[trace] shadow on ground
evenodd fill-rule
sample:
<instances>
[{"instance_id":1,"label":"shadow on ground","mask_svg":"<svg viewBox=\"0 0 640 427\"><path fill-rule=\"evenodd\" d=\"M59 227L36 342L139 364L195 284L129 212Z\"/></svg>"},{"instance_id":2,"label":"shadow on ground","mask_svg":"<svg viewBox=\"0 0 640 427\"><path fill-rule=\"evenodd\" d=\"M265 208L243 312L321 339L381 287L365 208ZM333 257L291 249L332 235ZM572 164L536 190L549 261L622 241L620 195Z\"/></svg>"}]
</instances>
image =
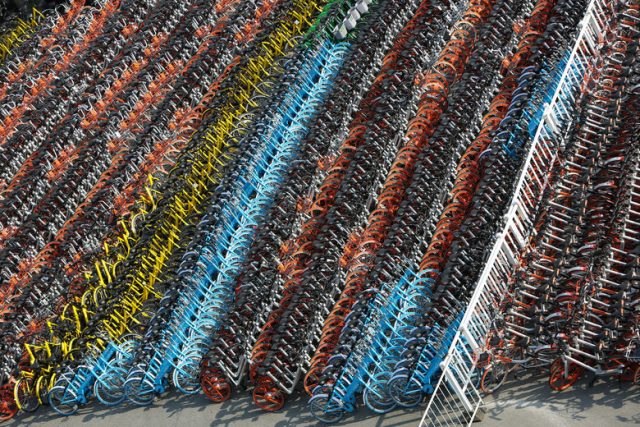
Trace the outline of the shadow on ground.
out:
<instances>
[{"instance_id":1,"label":"shadow on ground","mask_svg":"<svg viewBox=\"0 0 640 427\"><path fill-rule=\"evenodd\" d=\"M588 379L584 379L571 389L560 393L552 391L541 374L537 377L514 378L493 396L486 398L484 421L477 427L553 427L557 426L602 427L640 425L640 387L619 383L615 380L601 381L590 387ZM28 425L46 427L61 426L70 427L90 425L94 427L135 427L139 426L162 427L218 426L223 427L302 427L318 425L306 410L307 397L299 394L291 396L283 410L277 413L265 413L254 405L249 392L240 390L230 400L221 404L212 404L203 395L187 396L171 394L158 399L153 405L147 407L127 406L108 408L95 404L84 407L76 415L66 418L58 416L46 407L33 414L23 414L5 425L13 427ZM398 410L385 415L377 415L362 406L355 414L346 415L340 425L351 427L391 427L418 426L424 410L423 406L412 410Z\"/></svg>"},{"instance_id":2,"label":"shadow on ground","mask_svg":"<svg viewBox=\"0 0 640 427\"><path fill-rule=\"evenodd\" d=\"M39 409L35 414L21 414L5 426L10 427L29 425L46 427L51 426L62 426L71 427L84 425L99 426L116 426L120 427L139 426L161 427L170 426L192 426L245 427L249 425L256 427L268 426L279 427L308 426L323 425L316 422L306 410L307 397L300 394L292 395L283 410L276 413L265 413L254 404L248 392L237 392L230 400L221 404L213 404L202 395L192 396L184 396L173 394L158 399L153 405L146 407L126 405L108 409L95 403L82 408L77 414L70 417L60 417L47 407ZM389 414L378 415L363 407L354 414L347 414L340 425L352 427L366 426L371 427L390 427L417 426L421 419L424 407L413 410L397 410Z\"/></svg>"},{"instance_id":3,"label":"shadow on ground","mask_svg":"<svg viewBox=\"0 0 640 427\"><path fill-rule=\"evenodd\" d=\"M534 377L514 378L504 386L493 396L485 398L485 413L483 425L492 426L516 426L520 427L537 426L565 426L596 427L640 424L640 387L618 381L614 378L600 379L592 386L590 377L583 378L571 388L562 392L554 392L547 383L548 376L541 375Z\"/></svg>"}]
</instances>

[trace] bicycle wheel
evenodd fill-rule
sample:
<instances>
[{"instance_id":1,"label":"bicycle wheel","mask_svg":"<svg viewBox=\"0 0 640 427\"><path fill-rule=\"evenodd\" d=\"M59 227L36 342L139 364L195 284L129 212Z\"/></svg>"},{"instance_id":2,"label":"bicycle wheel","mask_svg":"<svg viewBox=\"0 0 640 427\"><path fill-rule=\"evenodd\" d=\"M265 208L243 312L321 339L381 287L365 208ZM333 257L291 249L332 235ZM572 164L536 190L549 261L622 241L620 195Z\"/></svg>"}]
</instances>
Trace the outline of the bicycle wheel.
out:
<instances>
[{"instance_id":1,"label":"bicycle wheel","mask_svg":"<svg viewBox=\"0 0 640 427\"><path fill-rule=\"evenodd\" d=\"M136 372L128 377L123 387L126 398L133 403L140 406L146 406L152 403L155 397L154 386L144 379L144 372Z\"/></svg>"},{"instance_id":2,"label":"bicycle wheel","mask_svg":"<svg viewBox=\"0 0 640 427\"><path fill-rule=\"evenodd\" d=\"M75 414L78 410L79 407L76 394L66 386L55 386L48 392L48 398L50 406L59 414L65 416L69 416Z\"/></svg>"},{"instance_id":3,"label":"bicycle wheel","mask_svg":"<svg viewBox=\"0 0 640 427\"><path fill-rule=\"evenodd\" d=\"M483 369L474 369L471 371L471 375L470 382L476 389L480 389L481 380L484 372Z\"/></svg>"},{"instance_id":4,"label":"bicycle wheel","mask_svg":"<svg viewBox=\"0 0 640 427\"><path fill-rule=\"evenodd\" d=\"M637 364L630 368L630 369L632 373L632 378L631 380L634 385L640 385L640 365L637 365Z\"/></svg>"},{"instance_id":5,"label":"bicycle wheel","mask_svg":"<svg viewBox=\"0 0 640 427\"><path fill-rule=\"evenodd\" d=\"M319 394L310 398L308 405L309 405L309 409L313 417L319 421L326 424L332 424L340 422L344 415L345 411L339 404L332 405L328 394Z\"/></svg>"},{"instance_id":6,"label":"bicycle wheel","mask_svg":"<svg viewBox=\"0 0 640 427\"><path fill-rule=\"evenodd\" d=\"M127 372L122 368L111 368L100 376L95 382L93 391L97 399L105 406L116 406L123 402L125 398L124 385Z\"/></svg>"},{"instance_id":7,"label":"bicycle wheel","mask_svg":"<svg viewBox=\"0 0 640 427\"><path fill-rule=\"evenodd\" d=\"M18 413L18 408L14 401L10 401L0 400L0 422L7 421L11 419Z\"/></svg>"},{"instance_id":8,"label":"bicycle wheel","mask_svg":"<svg viewBox=\"0 0 640 427\"><path fill-rule=\"evenodd\" d=\"M253 399L256 405L265 411L270 412L281 410L285 403L285 397L282 391L270 384L262 384L255 387L253 394Z\"/></svg>"},{"instance_id":9,"label":"bicycle wheel","mask_svg":"<svg viewBox=\"0 0 640 427\"><path fill-rule=\"evenodd\" d=\"M207 377L202 379L201 383L201 387L204 393L209 399L215 403L220 403L225 401L229 399L231 394L231 387L229 383L223 380L218 380L211 378Z\"/></svg>"},{"instance_id":10,"label":"bicycle wheel","mask_svg":"<svg viewBox=\"0 0 640 427\"><path fill-rule=\"evenodd\" d=\"M365 390L363 394L363 400L366 406L376 413L383 414L393 410L396 406L396 402L391 397L389 393L387 392L386 387L388 380L388 375L384 373L380 375L375 376Z\"/></svg>"},{"instance_id":11,"label":"bicycle wheel","mask_svg":"<svg viewBox=\"0 0 640 427\"><path fill-rule=\"evenodd\" d=\"M411 386L408 385L409 381L408 377L405 375L397 375L390 379L387 385L388 392L393 401L405 408L412 408L420 404L424 397L421 385L417 379L413 378L411 380Z\"/></svg>"},{"instance_id":12,"label":"bicycle wheel","mask_svg":"<svg viewBox=\"0 0 640 427\"><path fill-rule=\"evenodd\" d=\"M480 383L481 390L486 394L491 394L498 390L506 380L508 375L508 371L503 363L499 363L488 366L482 376Z\"/></svg>"},{"instance_id":13,"label":"bicycle wheel","mask_svg":"<svg viewBox=\"0 0 640 427\"><path fill-rule=\"evenodd\" d=\"M320 382L321 370L316 367L312 367L307 373L304 378L303 384L305 391L309 396L313 395L313 391Z\"/></svg>"},{"instance_id":14,"label":"bicycle wheel","mask_svg":"<svg viewBox=\"0 0 640 427\"><path fill-rule=\"evenodd\" d=\"M10 387L10 383L0 389L0 422L7 421L14 417L18 411L18 407L14 399L13 391Z\"/></svg>"},{"instance_id":15,"label":"bicycle wheel","mask_svg":"<svg viewBox=\"0 0 640 427\"><path fill-rule=\"evenodd\" d=\"M53 387L58 379L54 373L49 380L44 377L39 377L36 382L35 392L38 399L39 404L42 405L48 402L48 390ZM65 378L64 375L59 378Z\"/></svg>"},{"instance_id":16,"label":"bicycle wheel","mask_svg":"<svg viewBox=\"0 0 640 427\"><path fill-rule=\"evenodd\" d=\"M204 393L209 399L215 403L220 403L229 399L231 392L231 386L222 373L209 365L208 360L202 362L202 369L200 375L200 385Z\"/></svg>"},{"instance_id":17,"label":"bicycle wheel","mask_svg":"<svg viewBox=\"0 0 640 427\"><path fill-rule=\"evenodd\" d=\"M200 389L199 377L200 373L200 364L198 360L194 359L187 359L186 361L180 364L174 369L172 378L175 386L181 393L189 395L197 393Z\"/></svg>"},{"instance_id":18,"label":"bicycle wheel","mask_svg":"<svg viewBox=\"0 0 640 427\"><path fill-rule=\"evenodd\" d=\"M19 409L29 413L35 411L39 406L38 396L36 394L35 385L32 378L22 378L15 384L14 391L14 399Z\"/></svg>"},{"instance_id":19,"label":"bicycle wheel","mask_svg":"<svg viewBox=\"0 0 640 427\"><path fill-rule=\"evenodd\" d=\"M573 362L570 362L566 371L564 361L562 358L558 358L553 363L551 367L551 374L549 380L549 384L552 389L556 391L563 391L569 388L575 384L579 378L583 370L583 368Z\"/></svg>"}]
</instances>

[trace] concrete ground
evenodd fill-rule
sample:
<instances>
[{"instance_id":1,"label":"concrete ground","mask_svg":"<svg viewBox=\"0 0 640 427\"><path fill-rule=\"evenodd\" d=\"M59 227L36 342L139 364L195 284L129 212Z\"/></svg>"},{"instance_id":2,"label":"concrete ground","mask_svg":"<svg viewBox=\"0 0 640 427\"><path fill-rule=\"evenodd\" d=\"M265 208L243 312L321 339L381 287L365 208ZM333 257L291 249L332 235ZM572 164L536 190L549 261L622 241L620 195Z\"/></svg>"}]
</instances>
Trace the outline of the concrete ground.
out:
<instances>
[{"instance_id":1,"label":"concrete ground","mask_svg":"<svg viewBox=\"0 0 640 427\"><path fill-rule=\"evenodd\" d=\"M561 393L551 391L543 377L515 379L510 381L494 396L487 398L484 419L476 427L610 427L640 425L640 387L619 384L615 381L601 382L590 388L585 379L571 389ZM58 417L45 408L32 415L21 415L2 427L34 426L51 427L55 426L128 427L146 426L155 427L192 426L253 427L302 427L319 425L306 412L306 398L301 396L293 397L282 412L269 414L261 411L252 402L248 392L235 394L231 400L219 405L212 404L202 396L189 397L172 395L157 401L153 406L145 407L124 406L111 409L96 405L83 408L77 415L66 418ZM347 427L417 427L421 419L424 406L413 411L399 410L383 416L378 416L363 408L353 415L345 417L340 425Z\"/></svg>"}]
</instances>

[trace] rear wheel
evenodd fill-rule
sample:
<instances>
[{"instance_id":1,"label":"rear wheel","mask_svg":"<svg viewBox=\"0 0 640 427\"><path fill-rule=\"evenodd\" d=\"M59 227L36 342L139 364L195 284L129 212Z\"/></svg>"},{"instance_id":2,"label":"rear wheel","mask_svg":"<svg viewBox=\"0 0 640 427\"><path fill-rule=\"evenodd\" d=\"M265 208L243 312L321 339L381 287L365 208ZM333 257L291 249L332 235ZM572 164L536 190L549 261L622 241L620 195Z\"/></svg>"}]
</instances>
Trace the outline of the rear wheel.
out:
<instances>
[{"instance_id":1,"label":"rear wheel","mask_svg":"<svg viewBox=\"0 0 640 427\"><path fill-rule=\"evenodd\" d=\"M540 368L548 366L551 364L556 356L557 352L550 348L538 351L533 359L524 365L525 369L534 368Z\"/></svg>"}]
</instances>

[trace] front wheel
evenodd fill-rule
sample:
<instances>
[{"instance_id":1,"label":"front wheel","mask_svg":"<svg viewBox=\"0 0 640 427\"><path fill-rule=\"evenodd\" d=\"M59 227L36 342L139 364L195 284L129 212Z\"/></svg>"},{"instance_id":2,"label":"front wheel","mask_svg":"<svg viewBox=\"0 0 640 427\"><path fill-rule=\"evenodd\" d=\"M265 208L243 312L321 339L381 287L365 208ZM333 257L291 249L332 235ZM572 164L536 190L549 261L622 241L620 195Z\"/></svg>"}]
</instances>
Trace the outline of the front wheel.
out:
<instances>
[{"instance_id":1,"label":"front wheel","mask_svg":"<svg viewBox=\"0 0 640 427\"><path fill-rule=\"evenodd\" d=\"M396 403L387 392L386 387L389 378L386 373L373 378L363 393L363 400L366 406L370 408L373 411L380 414L384 414L392 410L396 407Z\"/></svg>"},{"instance_id":2,"label":"front wheel","mask_svg":"<svg viewBox=\"0 0 640 427\"><path fill-rule=\"evenodd\" d=\"M631 368L632 374L632 383L635 385L640 385L640 365L635 365Z\"/></svg>"},{"instance_id":3,"label":"front wheel","mask_svg":"<svg viewBox=\"0 0 640 427\"><path fill-rule=\"evenodd\" d=\"M422 392L421 385L417 379L412 379L410 387L408 384L409 381L407 375L401 375L399 376L395 376L389 380L387 388L392 399L399 405L405 408L413 408L419 405L423 399L424 396Z\"/></svg>"},{"instance_id":4,"label":"front wheel","mask_svg":"<svg viewBox=\"0 0 640 427\"><path fill-rule=\"evenodd\" d=\"M499 363L488 366L482 376L480 384L481 390L486 394L491 394L497 391L504 383L508 375L508 371L503 363Z\"/></svg>"},{"instance_id":5,"label":"front wheel","mask_svg":"<svg viewBox=\"0 0 640 427\"><path fill-rule=\"evenodd\" d=\"M75 414L78 410L79 407L76 394L66 386L55 386L48 392L48 398L50 406L59 414L65 416L69 416Z\"/></svg>"},{"instance_id":6,"label":"front wheel","mask_svg":"<svg viewBox=\"0 0 640 427\"><path fill-rule=\"evenodd\" d=\"M125 400L124 384L126 375L126 370L122 368L111 368L100 376L94 384L94 393L97 399L105 406L117 406Z\"/></svg>"},{"instance_id":7,"label":"front wheel","mask_svg":"<svg viewBox=\"0 0 640 427\"><path fill-rule=\"evenodd\" d=\"M285 403L285 397L283 392L269 383L256 386L253 392L253 399L257 406L268 412L274 412L282 409Z\"/></svg>"},{"instance_id":8,"label":"front wheel","mask_svg":"<svg viewBox=\"0 0 640 427\"><path fill-rule=\"evenodd\" d=\"M317 367L312 367L305 376L304 379L303 384L305 391L309 396L313 396L313 390L317 387L320 382L321 372L322 370Z\"/></svg>"},{"instance_id":9,"label":"front wheel","mask_svg":"<svg viewBox=\"0 0 640 427\"><path fill-rule=\"evenodd\" d=\"M129 377L124 384L124 392L127 399L133 403L140 406L146 406L151 404L155 397L155 393L152 384L145 380L143 372L138 372L129 376Z\"/></svg>"},{"instance_id":10,"label":"front wheel","mask_svg":"<svg viewBox=\"0 0 640 427\"><path fill-rule=\"evenodd\" d=\"M36 389L32 379L22 378L16 383L14 390L14 395L15 401L19 409L29 413L33 412L38 409L39 405L38 397L36 393Z\"/></svg>"},{"instance_id":11,"label":"front wheel","mask_svg":"<svg viewBox=\"0 0 640 427\"><path fill-rule=\"evenodd\" d=\"M36 382L36 396L38 397L38 401L42 406L49 401L49 391L55 386L58 381L64 381L65 385L71 383L71 379L67 378L67 374L60 375L60 377L56 376L56 374L52 374L50 378L40 377Z\"/></svg>"},{"instance_id":12,"label":"front wheel","mask_svg":"<svg viewBox=\"0 0 640 427\"><path fill-rule=\"evenodd\" d=\"M209 399L215 403L220 403L229 399L231 394L231 387L227 380L220 374L212 370L206 369L201 373L200 384L204 393Z\"/></svg>"},{"instance_id":13,"label":"front wheel","mask_svg":"<svg viewBox=\"0 0 640 427\"><path fill-rule=\"evenodd\" d=\"M319 394L310 398L308 405L309 405L309 409L313 417L319 421L326 424L332 424L340 422L344 415L344 409L338 405L331 405L328 394Z\"/></svg>"},{"instance_id":14,"label":"front wheel","mask_svg":"<svg viewBox=\"0 0 640 427\"><path fill-rule=\"evenodd\" d=\"M199 377L200 373L200 364L194 359L188 359L183 363L179 364L177 368L174 370L172 379L174 384L179 391L184 394L191 395L197 393L200 389Z\"/></svg>"}]
</instances>

